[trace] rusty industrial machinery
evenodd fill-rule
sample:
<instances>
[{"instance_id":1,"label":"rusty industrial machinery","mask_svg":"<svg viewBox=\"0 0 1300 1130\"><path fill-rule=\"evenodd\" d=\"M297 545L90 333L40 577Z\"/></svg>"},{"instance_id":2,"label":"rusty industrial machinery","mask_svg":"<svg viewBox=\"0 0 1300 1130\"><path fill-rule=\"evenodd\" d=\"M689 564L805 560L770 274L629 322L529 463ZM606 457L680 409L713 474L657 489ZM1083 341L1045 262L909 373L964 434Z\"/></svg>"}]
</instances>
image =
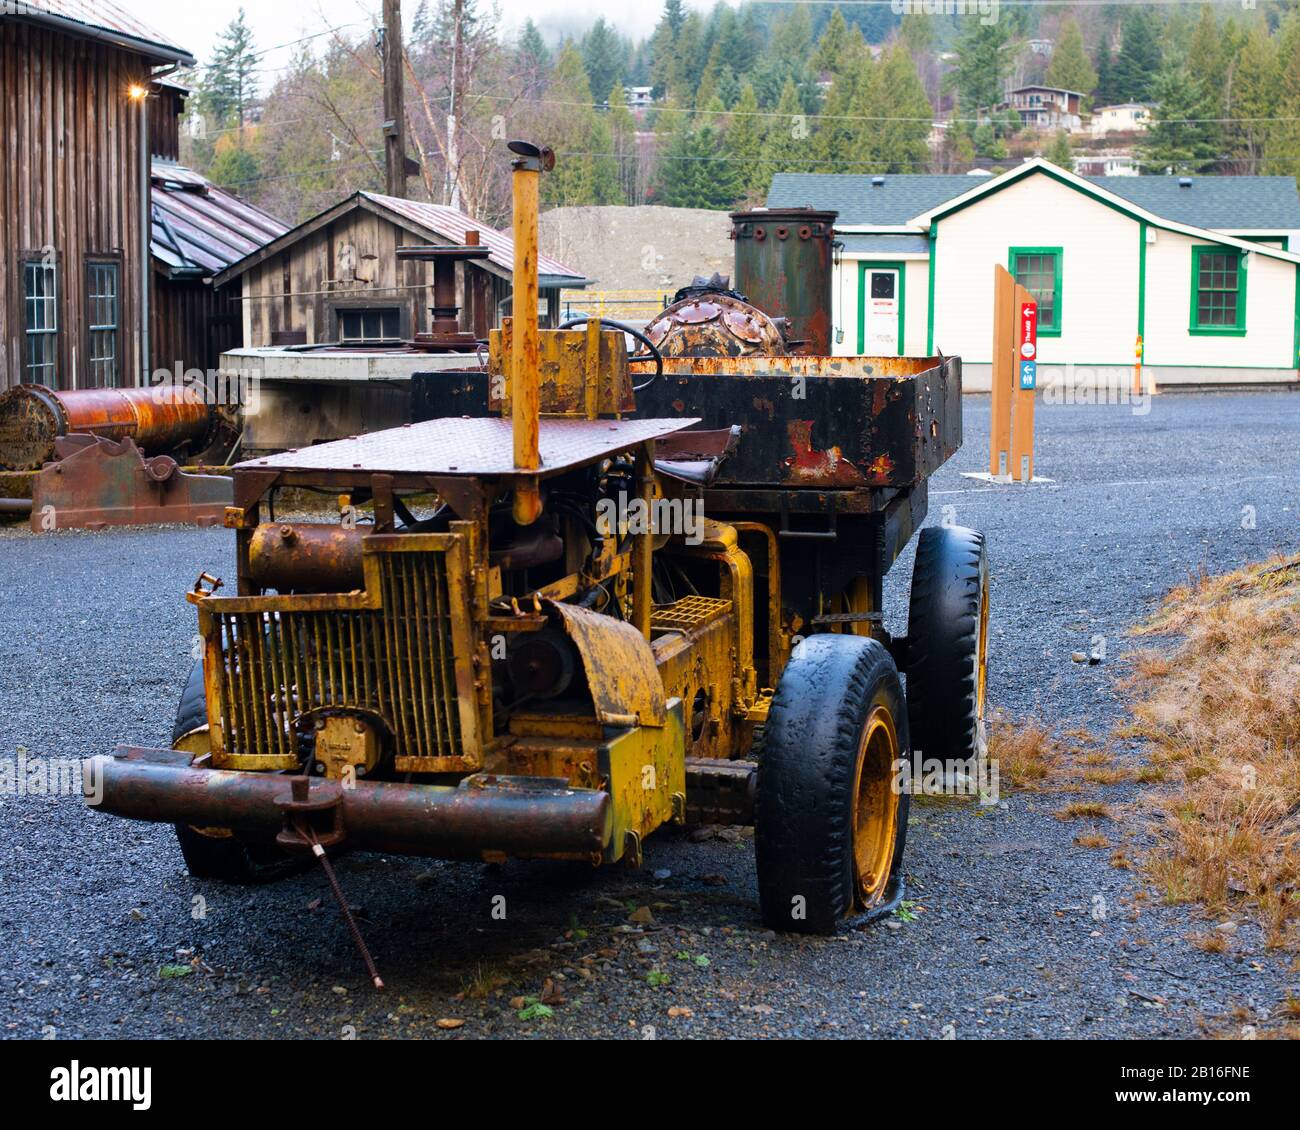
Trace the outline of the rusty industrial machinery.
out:
<instances>
[{"instance_id":1,"label":"rusty industrial machinery","mask_svg":"<svg viewBox=\"0 0 1300 1130\"><path fill-rule=\"evenodd\" d=\"M56 458L55 445L57 438L73 434L92 435L115 441L128 438L149 454L197 453L209 444L214 427L214 415L199 389L188 386L168 385L123 389L106 388L59 391L40 385L27 384L14 387L0 396L0 469L16 471L38 470L43 464Z\"/></svg>"},{"instance_id":2,"label":"rusty industrial machinery","mask_svg":"<svg viewBox=\"0 0 1300 1130\"><path fill-rule=\"evenodd\" d=\"M296 856L322 861L346 847L473 860L544 858L639 866L648 835L672 822L754 823L761 918L777 929L829 932L846 916L882 913L900 897L912 757L966 764L980 755L987 630L987 563L978 533L932 527L919 540L907 635L890 635L884 623L880 581L925 515L925 480L960 444L958 359L842 358L791 353L769 337L770 355L731 351L734 328L789 326L784 343L819 340L818 310L763 309L722 288L694 298L724 322L711 355L665 354L650 340L630 359L625 332L599 322L543 332L535 319L538 179L555 161L548 148L512 141L516 316L491 334L488 366L419 378L412 424L239 464L226 522L236 533L236 573L230 585L202 574L190 594L204 650L183 691L170 750L125 747L99 761L99 811L174 824L191 874L239 881L260 877ZM274 498L287 487L339 495L339 519L312 524L274 521Z\"/></svg>"},{"instance_id":3,"label":"rusty industrial machinery","mask_svg":"<svg viewBox=\"0 0 1300 1130\"><path fill-rule=\"evenodd\" d=\"M236 434L234 412L215 408L198 385L160 384L141 388L58 391L39 385L18 385L0 396L0 468L9 480L24 480L27 498L9 500L0 512L29 514L33 531L160 523L219 524L232 495L229 478L182 470L181 459L200 459L210 451L228 451Z\"/></svg>"},{"instance_id":4,"label":"rusty industrial machinery","mask_svg":"<svg viewBox=\"0 0 1300 1130\"><path fill-rule=\"evenodd\" d=\"M474 348L478 342L473 333L459 330L456 263L489 258L490 249L480 244L478 230L466 231L465 243L461 245L410 245L397 248L396 255L399 260L430 261L434 264L434 305L431 309L430 332L414 334L412 347L432 352L457 351Z\"/></svg>"}]
</instances>

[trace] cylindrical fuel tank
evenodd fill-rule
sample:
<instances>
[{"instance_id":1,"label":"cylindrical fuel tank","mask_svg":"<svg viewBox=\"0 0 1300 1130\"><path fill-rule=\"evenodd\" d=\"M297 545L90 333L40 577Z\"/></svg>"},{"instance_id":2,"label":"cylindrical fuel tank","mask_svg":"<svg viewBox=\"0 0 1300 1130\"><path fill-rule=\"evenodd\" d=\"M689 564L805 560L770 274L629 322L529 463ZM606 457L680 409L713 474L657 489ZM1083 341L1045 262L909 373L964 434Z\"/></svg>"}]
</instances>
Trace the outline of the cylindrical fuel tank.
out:
<instances>
[{"instance_id":1,"label":"cylindrical fuel tank","mask_svg":"<svg viewBox=\"0 0 1300 1130\"><path fill-rule=\"evenodd\" d=\"M787 345L791 353L824 356L831 354L832 314L832 258L833 226L838 212L801 208L761 209L731 213L732 235L735 245L735 288L772 318L788 318Z\"/></svg>"},{"instance_id":2,"label":"cylindrical fuel tank","mask_svg":"<svg viewBox=\"0 0 1300 1130\"><path fill-rule=\"evenodd\" d=\"M117 441L130 436L146 454L165 454L188 444L201 447L212 427L212 413L201 392L188 386L160 385L143 388L58 391L40 385L24 384L0 394L0 468L12 470L35 470L55 458L54 441L66 434L91 434Z\"/></svg>"},{"instance_id":3,"label":"cylindrical fuel tank","mask_svg":"<svg viewBox=\"0 0 1300 1130\"><path fill-rule=\"evenodd\" d=\"M312 592L345 593L363 587L362 534L360 528L320 523L262 523L254 530L249 546L248 579L258 586L284 592Z\"/></svg>"}]
</instances>

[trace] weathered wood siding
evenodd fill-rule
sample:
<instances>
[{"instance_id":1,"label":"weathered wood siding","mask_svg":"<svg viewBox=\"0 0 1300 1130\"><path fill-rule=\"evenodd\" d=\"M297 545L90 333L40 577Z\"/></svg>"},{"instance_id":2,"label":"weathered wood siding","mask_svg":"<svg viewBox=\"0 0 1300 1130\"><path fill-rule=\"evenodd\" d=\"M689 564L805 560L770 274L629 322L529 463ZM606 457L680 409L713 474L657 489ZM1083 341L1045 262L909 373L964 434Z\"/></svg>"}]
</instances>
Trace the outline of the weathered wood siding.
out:
<instances>
[{"instance_id":1,"label":"weathered wood siding","mask_svg":"<svg viewBox=\"0 0 1300 1130\"><path fill-rule=\"evenodd\" d=\"M237 282L217 290L202 279L169 279L155 272L151 313L151 373L164 368L174 372L179 363L182 377L187 369L214 370L219 367L220 354L243 345L241 315Z\"/></svg>"},{"instance_id":2,"label":"weathered wood siding","mask_svg":"<svg viewBox=\"0 0 1300 1130\"><path fill-rule=\"evenodd\" d=\"M58 266L58 377L61 388L87 383L86 256L100 256L120 259L119 370L123 383L134 383L140 371L139 309L140 249L140 105L127 96L130 85L148 82L148 66L139 55L17 22L0 20L0 199L0 388L21 381L24 353L22 256L31 251L55 256Z\"/></svg>"},{"instance_id":3,"label":"weathered wood siding","mask_svg":"<svg viewBox=\"0 0 1300 1130\"><path fill-rule=\"evenodd\" d=\"M336 328L331 319L332 307L371 304L398 306L402 311L402 336L428 331L433 294L433 263L418 261L397 260L396 247L428 242L427 237L360 208L308 234L283 251L254 266L243 275L244 345L252 347L272 345L274 335L301 330L310 344L336 340ZM461 328L483 336L500 322L496 304L509 295L510 281L463 262L457 266ZM467 297L465 282L467 270L471 283Z\"/></svg>"}]
</instances>

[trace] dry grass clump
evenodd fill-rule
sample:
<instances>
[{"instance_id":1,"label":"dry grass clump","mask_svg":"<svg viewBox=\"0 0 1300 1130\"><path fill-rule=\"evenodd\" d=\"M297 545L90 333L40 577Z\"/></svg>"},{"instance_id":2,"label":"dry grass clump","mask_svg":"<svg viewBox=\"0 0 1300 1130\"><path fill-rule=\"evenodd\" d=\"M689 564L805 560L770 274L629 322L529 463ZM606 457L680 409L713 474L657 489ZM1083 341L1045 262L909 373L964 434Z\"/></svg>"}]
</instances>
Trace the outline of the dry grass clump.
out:
<instances>
[{"instance_id":1,"label":"dry grass clump","mask_svg":"<svg viewBox=\"0 0 1300 1130\"><path fill-rule=\"evenodd\" d=\"M1140 654L1129 689L1135 696L1128 733L1153 743L1150 777L1157 773L1174 787L1153 798L1159 820L1158 843L1146 862L1147 871L1169 901L1198 901L1214 912L1241 901L1258 908L1273 946L1300 943L1300 557L1275 558L1225 576L1200 578L1171 592L1157 614L1137 631L1141 635L1168 634L1178 637L1172 651Z\"/></svg>"},{"instance_id":2,"label":"dry grass clump","mask_svg":"<svg viewBox=\"0 0 1300 1130\"><path fill-rule=\"evenodd\" d=\"M1043 721L1034 718L1013 720L997 714L989 725L987 736L987 755L990 761L997 761L1000 783L1011 788L1029 791L1041 790L1063 768L1063 750Z\"/></svg>"},{"instance_id":3,"label":"dry grass clump","mask_svg":"<svg viewBox=\"0 0 1300 1130\"><path fill-rule=\"evenodd\" d=\"M1056 813L1057 819L1065 820L1085 818L1094 820L1111 818L1110 810L1105 804L1095 801L1079 801L1069 803Z\"/></svg>"}]
</instances>

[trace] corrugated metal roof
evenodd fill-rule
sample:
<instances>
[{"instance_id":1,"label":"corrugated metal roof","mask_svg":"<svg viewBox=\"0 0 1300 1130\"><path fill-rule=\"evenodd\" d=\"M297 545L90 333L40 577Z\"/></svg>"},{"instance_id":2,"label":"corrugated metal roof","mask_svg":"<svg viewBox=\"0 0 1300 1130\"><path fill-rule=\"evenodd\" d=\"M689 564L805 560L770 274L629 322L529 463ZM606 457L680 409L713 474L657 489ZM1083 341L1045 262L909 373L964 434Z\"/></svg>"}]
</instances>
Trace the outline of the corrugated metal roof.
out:
<instances>
[{"instance_id":1,"label":"corrugated metal roof","mask_svg":"<svg viewBox=\"0 0 1300 1130\"><path fill-rule=\"evenodd\" d=\"M136 46L145 54L155 58L192 64L195 58L186 50L172 43L153 28L111 0L23 0L16 5L5 5L2 14L41 22L83 26L88 34L105 33L122 41L124 46Z\"/></svg>"},{"instance_id":2,"label":"corrugated metal roof","mask_svg":"<svg viewBox=\"0 0 1300 1130\"><path fill-rule=\"evenodd\" d=\"M362 191L361 195L376 204L408 219L451 243L463 243L465 231L478 231L481 244L489 248L489 260L508 273L513 271L513 240L511 235L475 220L454 208ZM586 281L581 272L572 269L555 259L538 254L539 275L548 280L555 280L556 285L576 285Z\"/></svg>"},{"instance_id":3,"label":"corrugated metal roof","mask_svg":"<svg viewBox=\"0 0 1300 1130\"><path fill-rule=\"evenodd\" d=\"M288 230L288 225L207 181L198 173L179 165L156 161L152 165L152 217L151 248L153 256L169 272L200 272L204 276L212 276Z\"/></svg>"},{"instance_id":4,"label":"corrugated metal roof","mask_svg":"<svg viewBox=\"0 0 1300 1130\"><path fill-rule=\"evenodd\" d=\"M1193 176L1190 188L1180 188L1178 176L1107 177L1082 178L1158 216L1171 221L1214 230L1300 230L1300 200L1294 178L1286 176ZM886 175L882 177L854 174L775 174L767 200L769 208L806 206L839 211L838 224L900 225L976 187L980 182L968 175Z\"/></svg>"}]
</instances>

